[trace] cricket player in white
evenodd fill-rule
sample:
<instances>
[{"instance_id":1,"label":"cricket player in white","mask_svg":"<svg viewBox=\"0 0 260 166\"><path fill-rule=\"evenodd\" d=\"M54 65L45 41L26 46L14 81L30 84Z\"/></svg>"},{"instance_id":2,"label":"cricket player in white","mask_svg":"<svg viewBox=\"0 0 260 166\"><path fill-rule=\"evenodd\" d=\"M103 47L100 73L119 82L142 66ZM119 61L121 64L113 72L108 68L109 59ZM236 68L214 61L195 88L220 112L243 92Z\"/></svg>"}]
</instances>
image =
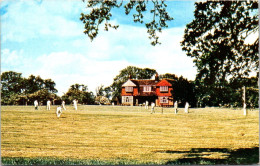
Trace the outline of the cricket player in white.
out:
<instances>
[{"instance_id":1,"label":"cricket player in white","mask_svg":"<svg viewBox=\"0 0 260 166\"><path fill-rule=\"evenodd\" d=\"M36 99L34 102L35 110L38 110L38 101Z\"/></svg>"},{"instance_id":2,"label":"cricket player in white","mask_svg":"<svg viewBox=\"0 0 260 166\"><path fill-rule=\"evenodd\" d=\"M75 99L74 98L73 102L75 110L77 111L77 100Z\"/></svg>"},{"instance_id":3,"label":"cricket player in white","mask_svg":"<svg viewBox=\"0 0 260 166\"><path fill-rule=\"evenodd\" d=\"M177 114L178 110L178 102L176 101L175 100L174 107L175 114Z\"/></svg>"},{"instance_id":4,"label":"cricket player in white","mask_svg":"<svg viewBox=\"0 0 260 166\"><path fill-rule=\"evenodd\" d=\"M185 113L189 113L189 104L190 103L186 102L185 107Z\"/></svg>"},{"instance_id":5,"label":"cricket player in white","mask_svg":"<svg viewBox=\"0 0 260 166\"><path fill-rule=\"evenodd\" d=\"M149 104L147 100L145 103L145 109L148 109L148 104Z\"/></svg>"},{"instance_id":6,"label":"cricket player in white","mask_svg":"<svg viewBox=\"0 0 260 166\"><path fill-rule=\"evenodd\" d=\"M151 105L151 114L156 112L154 110L155 105L156 104L152 102Z\"/></svg>"},{"instance_id":7,"label":"cricket player in white","mask_svg":"<svg viewBox=\"0 0 260 166\"><path fill-rule=\"evenodd\" d=\"M47 102L47 110L50 110L51 101L49 99Z\"/></svg>"},{"instance_id":8,"label":"cricket player in white","mask_svg":"<svg viewBox=\"0 0 260 166\"><path fill-rule=\"evenodd\" d=\"M62 110L61 106L60 106L58 107L57 108L57 112L56 110L57 117L60 117L61 116Z\"/></svg>"},{"instance_id":9,"label":"cricket player in white","mask_svg":"<svg viewBox=\"0 0 260 166\"><path fill-rule=\"evenodd\" d=\"M62 107L65 111L66 110L65 105L65 101L62 101Z\"/></svg>"}]
</instances>

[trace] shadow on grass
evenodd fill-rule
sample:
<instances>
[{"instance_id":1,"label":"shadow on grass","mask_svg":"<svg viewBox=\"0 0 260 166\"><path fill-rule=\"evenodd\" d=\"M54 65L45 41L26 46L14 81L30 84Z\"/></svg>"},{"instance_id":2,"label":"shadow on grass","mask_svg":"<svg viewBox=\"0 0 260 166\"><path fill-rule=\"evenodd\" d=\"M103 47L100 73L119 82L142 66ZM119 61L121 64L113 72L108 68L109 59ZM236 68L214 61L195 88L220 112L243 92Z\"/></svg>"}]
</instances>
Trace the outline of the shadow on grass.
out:
<instances>
[{"instance_id":1,"label":"shadow on grass","mask_svg":"<svg viewBox=\"0 0 260 166\"><path fill-rule=\"evenodd\" d=\"M155 153L185 154L182 158L175 160L171 160L164 162L143 162L138 160L120 159L122 158L108 160L90 159L91 160L77 159L62 159L50 157L27 158L23 157L2 157L2 165L161 165L204 165L212 165L219 164L217 165L223 164L236 165L241 164L246 165L259 163L259 150L258 146L253 148L243 148L235 150L225 149L227 148L194 148L189 151L175 151L171 150L161 151L155 151ZM225 159L217 159L207 158L213 153L221 153Z\"/></svg>"},{"instance_id":2,"label":"shadow on grass","mask_svg":"<svg viewBox=\"0 0 260 166\"><path fill-rule=\"evenodd\" d=\"M177 165L203 164L208 164L206 165L213 164L228 164L232 165L241 164L255 164L259 163L259 147L255 147L253 148L243 148L235 150L231 150L226 148L194 148L189 151L174 151L170 150L162 151L157 151L155 152L163 153L182 154L186 154L181 158L176 160L168 161L164 164L168 165L172 164L173 165L179 164ZM218 153L222 153L224 158L225 159L216 159L208 158L206 157L212 154L212 152Z\"/></svg>"}]
</instances>

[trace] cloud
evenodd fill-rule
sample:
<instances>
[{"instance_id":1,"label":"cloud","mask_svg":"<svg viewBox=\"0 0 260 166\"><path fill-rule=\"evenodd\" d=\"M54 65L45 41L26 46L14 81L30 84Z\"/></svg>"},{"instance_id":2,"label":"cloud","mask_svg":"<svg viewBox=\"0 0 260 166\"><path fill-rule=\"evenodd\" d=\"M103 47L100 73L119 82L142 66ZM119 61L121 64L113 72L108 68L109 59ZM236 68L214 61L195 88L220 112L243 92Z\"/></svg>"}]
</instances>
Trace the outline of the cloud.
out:
<instances>
[{"instance_id":1,"label":"cloud","mask_svg":"<svg viewBox=\"0 0 260 166\"><path fill-rule=\"evenodd\" d=\"M23 76L27 77L31 74L40 76L45 79L50 78L56 82L56 87L59 91L59 95L67 91L70 85L77 83L88 85L90 91L94 92L96 87L101 85L108 86L112 84L114 78L121 70L130 65L144 68L145 67L156 69L159 74L170 73L183 76L191 80L195 78L196 70L193 66L192 59L186 56L182 50L180 44L184 31L184 27L164 29L159 39L163 45L151 46L148 38L147 29L140 26L136 27L131 24L122 24L118 23L116 19L112 19L112 24L119 24L120 26L118 30L109 29L109 32L103 31L103 27L101 27L98 35L92 43L82 32L84 30L83 25L79 20L79 13L85 9L85 5L81 0L75 1L30 1L12 1L12 3L5 3L7 12L2 14L2 32L1 36L3 40L1 44L2 48L2 67L3 71L12 70L23 73Z\"/></svg>"},{"instance_id":2,"label":"cloud","mask_svg":"<svg viewBox=\"0 0 260 166\"><path fill-rule=\"evenodd\" d=\"M89 90L94 92L96 87L102 84L108 86L113 83L113 78L118 74L119 70L123 69L125 66L130 65L127 61L116 61L118 60L110 61L104 61L92 60L85 56L81 54L73 54L66 52L54 52L47 55L43 55L37 58L36 61L39 67L31 74L39 75L43 78L49 78L53 79L56 83L56 87L59 91L60 96L61 95L66 92L71 85L76 83L88 85Z\"/></svg>"},{"instance_id":3,"label":"cloud","mask_svg":"<svg viewBox=\"0 0 260 166\"><path fill-rule=\"evenodd\" d=\"M69 1L65 2L60 0L54 1L43 1L41 4L36 1L21 0L19 1L4 1L3 6L9 6L5 8L6 12L1 15L2 30L3 36L3 42L10 41L23 42L29 39L40 38L42 34L42 36L51 35L57 37L73 37L82 35L82 29L83 25L78 24L81 10L84 8L84 4L81 0L75 1ZM77 19L74 18L77 17Z\"/></svg>"}]
</instances>

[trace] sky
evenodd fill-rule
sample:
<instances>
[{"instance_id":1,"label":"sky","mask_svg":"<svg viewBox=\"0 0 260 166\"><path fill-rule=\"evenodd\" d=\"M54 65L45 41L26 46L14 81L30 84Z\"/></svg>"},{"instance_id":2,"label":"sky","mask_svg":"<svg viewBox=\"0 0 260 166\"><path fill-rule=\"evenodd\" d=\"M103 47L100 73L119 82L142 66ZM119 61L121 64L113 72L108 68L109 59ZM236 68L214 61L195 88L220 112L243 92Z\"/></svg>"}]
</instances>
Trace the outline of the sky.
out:
<instances>
[{"instance_id":1,"label":"sky","mask_svg":"<svg viewBox=\"0 0 260 166\"><path fill-rule=\"evenodd\" d=\"M67 92L70 86L76 83L83 84L88 86L89 91L95 92L96 88L101 85L108 86L112 84L113 80L120 71L130 65L138 67L155 69L159 74L172 73L178 76L182 76L190 80L194 80L197 71L191 58L186 56L185 52L182 51L180 43L183 39L185 26L193 20L194 1L167 1L167 11L175 19L167 24L170 26L160 34L159 41L163 44L152 47L148 38L147 30L143 24L137 24L132 21L132 16L125 16L121 9L113 11L111 22L115 24L119 24L119 28L116 30L111 29L107 32L101 28L97 37L91 42L87 35L83 33L84 29L84 25L80 20L80 14L88 12L86 5L82 0L19 0L3 0L1 2L0 16L1 14L1 72L14 71L22 74L23 77L27 77L32 74L40 77L44 79L51 79L55 81L59 96Z\"/></svg>"}]
</instances>

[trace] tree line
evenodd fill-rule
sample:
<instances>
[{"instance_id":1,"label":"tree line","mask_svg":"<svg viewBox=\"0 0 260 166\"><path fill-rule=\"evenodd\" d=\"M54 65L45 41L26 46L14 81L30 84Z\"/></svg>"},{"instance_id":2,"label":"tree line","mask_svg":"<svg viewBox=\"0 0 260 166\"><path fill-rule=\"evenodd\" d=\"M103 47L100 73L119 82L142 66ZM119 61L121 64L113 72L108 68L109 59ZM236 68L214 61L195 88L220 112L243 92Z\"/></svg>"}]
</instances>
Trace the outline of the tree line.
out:
<instances>
[{"instance_id":1,"label":"tree line","mask_svg":"<svg viewBox=\"0 0 260 166\"><path fill-rule=\"evenodd\" d=\"M120 71L118 75L114 79L113 83L109 86L105 87L103 85L96 87L96 96L93 92L89 91L87 85L81 84L73 84L66 93L61 96L56 95L57 91L55 87L56 83L50 79L43 79L39 76L30 75L28 78L24 78L21 73L10 71L1 73L1 82L2 86L1 97L1 105L32 105L34 100L36 100L45 105L47 100L51 100L54 104L60 104L62 100L69 104L76 98L80 104L111 104L112 101L116 104L121 104L121 94L122 84L126 82L129 78L130 75L132 79L152 79L157 72L155 69L145 68L141 68L133 66L128 66ZM235 79L223 85L219 88L203 84L201 83L204 81L198 79L192 80L188 80L182 76L178 77L177 75L169 73L159 75L159 79L167 79L172 84L173 88L172 94L174 100L179 102L179 106L183 106L187 102L193 107L218 106L227 106L242 107L242 87L247 86L246 99L249 107L258 107L258 93L256 90L258 81L257 77Z\"/></svg>"},{"instance_id":2,"label":"tree line","mask_svg":"<svg viewBox=\"0 0 260 166\"><path fill-rule=\"evenodd\" d=\"M18 73L13 71L10 71L1 73L1 83L2 87L1 94L1 105L33 105L34 100L38 100L40 104L46 104L47 100L51 100L53 104L61 104L62 99L67 103L72 103L73 99L77 99L79 103L86 104L93 104L95 97L92 92L88 92L87 86L82 84L77 84L71 85L68 91L64 95L60 96L57 95L58 90L55 88L56 84L53 80L49 79L43 79L39 76L30 75L28 78L22 77L22 73Z\"/></svg>"}]
</instances>

